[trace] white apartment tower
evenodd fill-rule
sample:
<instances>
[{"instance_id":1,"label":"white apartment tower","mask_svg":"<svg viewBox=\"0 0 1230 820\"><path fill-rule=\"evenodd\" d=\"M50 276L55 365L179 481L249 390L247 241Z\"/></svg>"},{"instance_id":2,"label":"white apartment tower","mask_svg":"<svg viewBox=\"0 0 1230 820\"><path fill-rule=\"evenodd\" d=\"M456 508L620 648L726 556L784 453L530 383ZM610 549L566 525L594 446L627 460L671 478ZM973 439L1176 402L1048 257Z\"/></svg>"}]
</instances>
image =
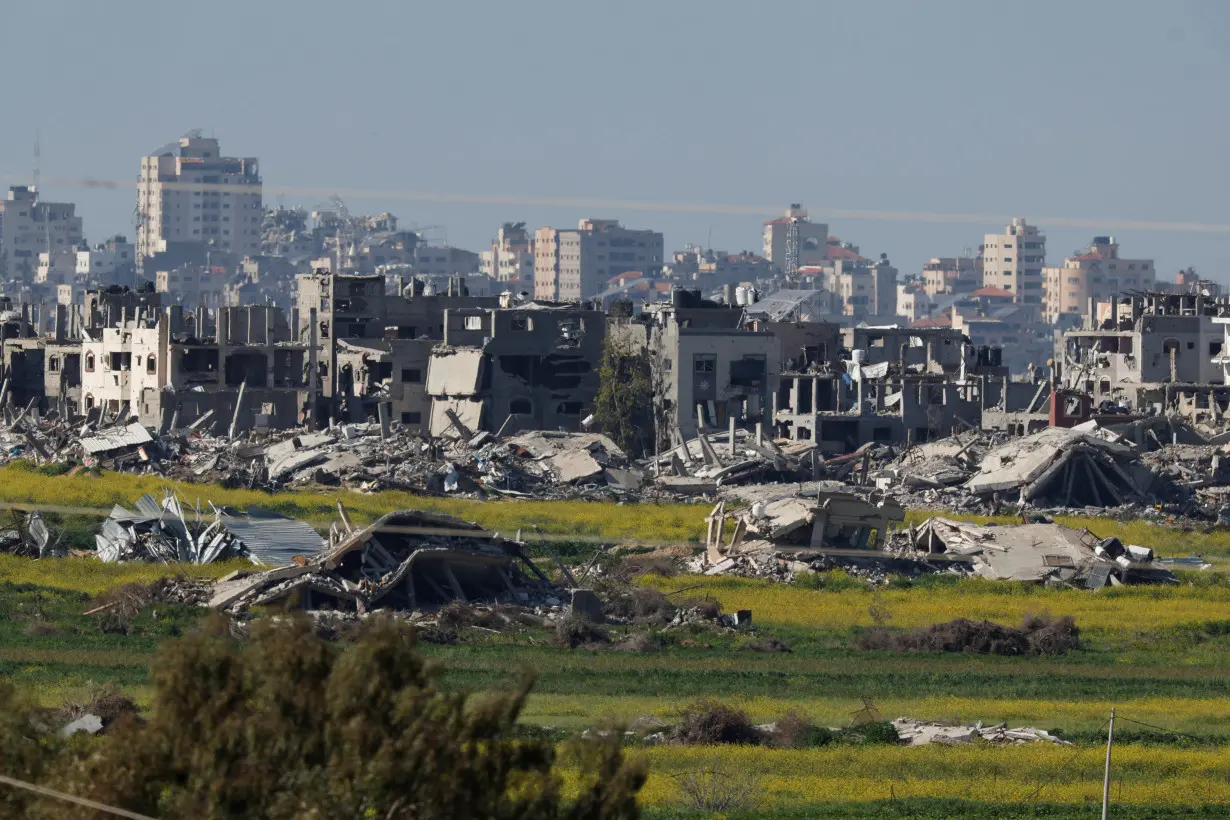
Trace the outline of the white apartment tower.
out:
<instances>
[{"instance_id":1,"label":"white apartment tower","mask_svg":"<svg viewBox=\"0 0 1230 820\"><path fill-rule=\"evenodd\" d=\"M259 254L263 213L261 179L256 158L222 157L217 139L202 137L199 132L193 132L142 158L138 189L136 252L139 266L145 258L167 250L171 243L197 244L232 252L240 256Z\"/></svg>"},{"instance_id":2,"label":"white apartment tower","mask_svg":"<svg viewBox=\"0 0 1230 820\"><path fill-rule=\"evenodd\" d=\"M983 286L1006 290L1012 294L1016 303L1037 305L1040 314L1044 303L1043 282L1043 269L1045 265L1045 235L1035 226L1028 224L1024 218L1014 218L1001 234L988 234L984 236L983 255Z\"/></svg>"},{"instance_id":3,"label":"white apartment tower","mask_svg":"<svg viewBox=\"0 0 1230 820\"><path fill-rule=\"evenodd\" d=\"M802 204L794 203L786 210L783 216L765 222L763 233L763 256L786 275L792 275L801 267L822 265L827 258L828 224L812 222Z\"/></svg>"}]
</instances>

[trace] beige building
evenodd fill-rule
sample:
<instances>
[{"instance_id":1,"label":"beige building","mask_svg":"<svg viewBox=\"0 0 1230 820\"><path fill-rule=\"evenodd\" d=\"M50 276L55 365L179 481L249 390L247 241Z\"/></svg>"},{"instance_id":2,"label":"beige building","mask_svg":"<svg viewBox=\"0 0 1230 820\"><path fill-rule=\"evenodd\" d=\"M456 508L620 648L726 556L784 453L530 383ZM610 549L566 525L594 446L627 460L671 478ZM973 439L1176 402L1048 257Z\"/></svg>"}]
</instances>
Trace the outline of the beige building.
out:
<instances>
[{"instance_id":1,"label":"beige building","mask_svg":"<svg viewBox=\"0 0 1230 820\"><path fill-rule=\"evenodd\" d=\"M922 275L924 285L927 295L932 296L947 294L956 294L972 292L983 285L982 258L966 257L933 258L923 266Z\"/></svg>"},{"instance_id":2,"label":"beige building","mask_svg":"<svg viewBox=\"0 0 1230 820\"><path fill-rule=\"evenodd\" d=\"M798 203L791 205L782 216L764 223L763 240L763 256L786 275L793 275L800 267L821 265L828 257L828 224L811 222L806 210Z\"/></svg>"},{"instance_id":3,"label":"beige building","mask_svg":"<svg viewBox=\"0 0 1230 820\"><path fill-rule=\"evenodd\" d=\"M1037 306L1040 315L1043 304L1043 269L1045 265L1045 235L1035 226L1029 225L1024 218L1014 218L1001 234L988 234L984 236L982 286L1011 291L1015 302Z\"/></svg>"},{"instance_id":4,"label":"beige building","mask_svg":"<svg viewBox=\"0 0 1230 820\"><path fill-rule=\"evenodd\" d=\"M40 253L56 253L74 251L83 240L82 219L75 214L75 205L70 203L52 203L40 201L36 187L31 186L10 186L7 200L0 200L0 275L32 279L37 271Z\"/></svg>"},{"instance_id":5,"label":"beige building","mask_svg":"<svg viewBox=\"0 0 1230 820\"><path fill-rule=\"evenodd\" d=\"M534 277L534 238L526 228L524 222L503 224L489 250L480 253L480 272L496 281L512 285L521 284L531 287Z\"/></svg>"},{"instance_id":6,"label":"beige building","mask_svg":"<svg viewBox=\"0 0 1230 820\"><path fill-rule=\"evenodd\" d=\"M136 255L139 267L145 258L167 250L172 243L203 245L232 252L240 257L258 255L260 251L263 212L261 179L257 159L222 157L218 141L193 132L143 158L138 182Z\"/></svg>"},{"instance_id":7,"label":"beige building","mask_svg":"<svg viewBox=\"0 0 1230 820\"><path fill-rule=\"evenodd\" d=\"M38 268L34 280L36 284L51 285L69 284L75 281L77 252L73 250L43 252L38 254Z\"/></svg>"},{"instance_id":8,"label":"beige building","mask_svg":"<svg viewBox=\"0 0 1230 820\"><path fill-rule=\"evenodd\" d=\"M656 277L661 271L664 255L664 239L662 233L650 230L635 230L622 227L617 220L601 219L582 219L577 230L566 230L544 227L536 231L534 247L534 299L550 301L582 301L604 291L610 278L624 272L639 271L648 277Z\"/></svg>"},{"instance_id":9,"label":"beige building","mask_svg":"<svg viewBox=\"0 0 1230 820\"><path fill-rule=\"evenodd\" d=\"M1078 325L1087 313L1090 298L1100 302L1110 301L1123 291L1152 291L1156 281L1156 271L1152 260L1132 260L1119 258L1119 247L1112 236L1095 236L1086 252L1066 258L1063 267L1049 267L1044 269L1045 317L1048 322Z\"/></svg>"}]
</instances>

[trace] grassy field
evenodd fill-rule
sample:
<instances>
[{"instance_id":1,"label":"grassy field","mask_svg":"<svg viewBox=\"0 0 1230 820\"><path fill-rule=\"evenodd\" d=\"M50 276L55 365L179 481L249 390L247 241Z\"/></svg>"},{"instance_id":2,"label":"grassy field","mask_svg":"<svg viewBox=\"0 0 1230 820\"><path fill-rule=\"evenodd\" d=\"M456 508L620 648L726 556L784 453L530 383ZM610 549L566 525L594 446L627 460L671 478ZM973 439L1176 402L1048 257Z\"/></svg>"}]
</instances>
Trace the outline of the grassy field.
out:
<instances>
[{"instance_id":1,"label":"grassy field","mask_svg":"<svg viewBox=\"0 0 1230 820\"><path fill-rule=\"evenodd\" d=\"M836 571L793 585L733 578L645 576L640 582L679 598L710 598L727 610L752 609L755 633L784 641L792 652L749 651L753 635L694 627L657 631L664 648L649 652L562 649L545 630L528 629L511 636L466 631L457 645L423 645L424 652L441 663L447 683L470 689L505 685L530 666L538 675L523 721L572 731L606 722L669 722L691 699L704 694L746 710L755 722L769 722L794 709L823 726L846 726L868 697L884 716L1031 726L1059 731L1074 747L958 748L828 747L802 750L654 747L646 750L653 774L644 794L650 817L700 817L681 802L680 779L717 763L744 774L766 800L742 816L954 817L1085 816L1100 784L1100 741L1110 707L1118 709L1121 752L1116 752L1116 816L1164 817L1171 802L1224 811L1230 792L1230 579L1220 573L1186 573L1178 587L1120 587L1095 593L940 577L895 581L874 591ZM180 572L215 578L247 563L181 568L147 565L105 565L82 559L31 560L0 556L0 675L36 691L43 704L56 705L109 681L148 703L148 664L159 643L193 628L202 612L189 606L159 605L122 620L83 615L106 589ZM581 502L480 502L381 494L291 492L272 495L188 486L181 493L237 506L255 504L318 520L331 519L338 496L360 520L406 506L448 512L501 531L530 530L533 522L545 533L676 543L696 539L707 505L617 505ZM1073 615L1082 631L1083 649L1056 659L866 652L853 648L857 633L875 625L905 630L963 616L1015 625L1027 614ZM165 481L119 475L52 477L12 465L0 470L0 501L103 508L167 486ZM1066 521L1172 554L1216 553L1230 543L1227 532L1180 533L1140 522ZM618 627L614 639L646 628Z\"/></svg>"}]
</instances>

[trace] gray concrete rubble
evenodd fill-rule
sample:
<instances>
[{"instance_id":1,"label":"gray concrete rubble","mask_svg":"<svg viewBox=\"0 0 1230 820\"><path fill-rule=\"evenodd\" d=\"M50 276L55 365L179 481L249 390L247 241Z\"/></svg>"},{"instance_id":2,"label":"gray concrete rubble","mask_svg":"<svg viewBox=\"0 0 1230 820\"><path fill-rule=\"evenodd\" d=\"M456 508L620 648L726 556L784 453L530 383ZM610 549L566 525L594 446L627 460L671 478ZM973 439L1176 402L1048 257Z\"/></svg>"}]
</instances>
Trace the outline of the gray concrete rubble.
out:
<instances>
[{"instance_id":1,"label":"gray concrete rubble","mask_svg":"<svg viewBox=\"0 0 1230 820\"><path fill-rule=\"evenodd\" d=\"M1116 538L1101 539L1087 529L1079 530L1052 523L1036 523L1011 526L983 526L936 517L908 530L895 533L893 544L903 556L931 557L944 556L965 558L972 573L988 579L1033 582L1045 582L1090 589L1129 583L1173 583L1177 580L1169 568L1157 562L1152 550L1134 545L1124 545Z\"/></svg>"},{"instance_id":2,"label":"gray concrete rubble","mask_svg":"<svg viewBox=\"0 0 1230 820\"><path fill-rule=\"evenodd\" d=\"M817 490L814 495L783 494L775 496L763 494L748 507L728 512L725 500L716 504L707 519L706 551L697 568L708 574L734 573L764 575L783 567L806 568L812 562L835 558L859 560L894 557L885 552L890 525L903 521L905 510L890 500L867 500L848 492Z\"/></svg>"},{"instance_id":3,"label":"gray concrete rubble","mask_svg":"<svg viewBox=\"0 0 1230 820\"><path fill-rule=\"evenodd\" d=\"M387 514L366 528L354 529L343 517L343 526L334 530L331 547L313 556L296 557L291 564L266 571L235 573L218 581L208 606L236 613L258 606L367 613L378 608L411 611L453 603L496 602L524 605L549 597L561 602L549 581L523 553L521 543L482 530L478 525L445 515L409 510Z\"/></svg>"},{"instance_id":4,"label":"gray concrete rubble","mask_svg":"<svg viewBox=\"0 0 1230 820\"><path fill-rule=\"evenodd\" d=\"M310 526L254 507L245 512L217 507L208 501L191 506L169 489L160 501L149 493L137 499L132 510L116 505L95 537L97 558L104 562L144 561L201 564L234 558L247 558L258 564L274 560L286 550L310 554L319 552L326 543Z\"/></svg>"},{"instance_id":5,"label":"gray concrete rubble","mask_svg":"<svg viewBox=\"0 0 1230 820\"><path fill-rule=\"evenodd\" d=\"M1029 727L1009 728L1006 723L993 726L984 726L981 722L973 725L949 725L903 717L891 721L893 726L904 745L917 746L932 744L959 745L980 741L996 744L1018 745L1028 743L1043 742L1061 745L1072 745L1044 730Z\"/></svg>"}]
</instances>

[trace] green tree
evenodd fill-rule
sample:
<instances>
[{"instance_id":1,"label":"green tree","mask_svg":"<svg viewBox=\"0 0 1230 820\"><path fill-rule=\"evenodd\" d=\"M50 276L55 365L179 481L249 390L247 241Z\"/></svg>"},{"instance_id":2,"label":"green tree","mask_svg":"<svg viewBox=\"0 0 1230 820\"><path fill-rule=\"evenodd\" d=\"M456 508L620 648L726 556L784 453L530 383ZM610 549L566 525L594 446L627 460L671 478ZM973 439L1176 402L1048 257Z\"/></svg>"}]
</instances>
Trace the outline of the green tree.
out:
<instances>
[{"instance_id":1,"label":"green tree","mask_svg":"<svg viewBox=\"0 0 1230 820\"><path fill-rule=\"evenodd\" d=\"M345 650L318 637L306 619L258 622L249 641L235 641L224 618L214 618L203 630L163 647L153 668L154 693L150 719L117 725L85 753L52 767L27 745L20 769L33 778L53 770L60 773L47 785L112 806L166 819L228 820L242 818L334 820L483 817L498 818L626 818L638 816L635 797L645 778L642 762L623 758L616 732L579 744L565 760L549 740L524 737L514 726L532 682L527 675L513 690L470 696L440 687L437 668L414 650L413 633L381 620ZM36 796L19 816L102 819L98 813ZM0 759L11 751L24 723L9 718L0 724ZM560 767L579 771L578 795L564 799Z\"/></svg>"},{"instance_id":2,"label":"green tree","mask_svg":"<svg viewBox=\"0 0 1230 820\"><path fill-rule=\"evenodd\" d=\"M632 458L639 458L652 453L654 444L654 387L653 372L648 351L634 349L629 343L616 341L610 334L606 337L599 373L599 387L595 405L595 417L606 434Z\"/></svg>"}]
</instances>

